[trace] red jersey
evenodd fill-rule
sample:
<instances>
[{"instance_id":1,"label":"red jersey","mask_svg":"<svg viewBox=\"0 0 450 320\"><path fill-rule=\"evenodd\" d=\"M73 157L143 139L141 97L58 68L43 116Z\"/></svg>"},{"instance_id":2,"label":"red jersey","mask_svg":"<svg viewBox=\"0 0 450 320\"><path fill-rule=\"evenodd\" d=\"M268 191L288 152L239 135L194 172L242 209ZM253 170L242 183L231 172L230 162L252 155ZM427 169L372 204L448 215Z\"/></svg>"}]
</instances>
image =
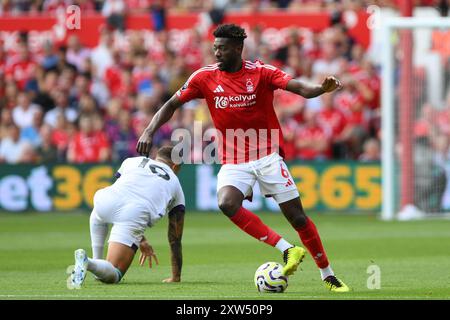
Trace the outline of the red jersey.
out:
<instances>
[{"instance_id":1,"label":"red jersey","mask_svg":"<svg viewBox=\"0 0 450 320\"><path fill-rule=\"evenodd\" d=\"M111 65L111 66L107 68L104 74L104 81L108 88L110 93L113 96L117 96L118 92L122 85L122 69L117 65Z\"/></svg>"},{"instance_id":2,"label":"red jersey","mask_svg":"<svg viewBox=\"0 0 450 320\"><path fill-rule=\"evenodd\" d=\"M20 90L22 90L25 88L26 82L32 78L36 65L37 64L32 61L29 60L25 61L21 61L14 63L10 66L6 72L7 77L12 79L15 80Z\"/></svg>"},{"instance_id":3,"label":"red jersey","mask_svg":"<svg viewBox=\"0 0 450 320\"><path fill-rule=\"evenodd\" d=\"M334 101L337 108L339 110L345 115L347 125L353 125L362 126L368 129L368 120L367 115L364 109L364 98L359 93L355 92L345 91L340 92L342 93L338 93Z\"/></svg>"},{"instance_id":4,"label":"red jersey","mask_svg":"<svg viewBox=\"0 0 450 320\"><path fill-rule=\"evenodd\" d=\"M109 143L106 136L104 132L94 132L89 135L80 132L76 133L73 139L69 145L69 148L72 149L75 155L75 163L91 163L100 161L100 152L105 148L109 148Z\"/></svg>"},{"instance_id":5,"label":"red jersey","mask_svg":"<svg viewBox=\"0 0 450 320\"><path fill-rule=\"evenodd\" d=\"M356 74L355 73L356 80L361 82L365 85L372 91L374 95L371 99L365 100L365 103L373 110L379 109L381 106L381 101L380 103L381 97L381 80L379 76L377 75L370 75L366 72L365 71L361 71Z\"/></svg>"},{"instance_id":6,"label":"red jersey","mask_svg":"<svg viewBox=\"0 0 450 320\"><path fill-rule=\"evenodd\" d=\"M221 153L222 163L242 163L259 159L278 150L283 157L282 143L283 139L280 125L275 113L273 103L274 91L278 89L286 89L287 84L293 77L276 68L258 61L254 62L244 61L243 65L239 71L232 73L219 70L218 64L210 65L200 69L193 73L182 88L176 93L182 103L198 98L204 98L207 103L213 122L219 134L219 153Z\"/></svg>"},{"instance_id":7,"label":"red jersey","mask_svg":"<svg viewBox=\"0 0 450 320\"><path fill-rule=\"evenodd\" d=\"M316 126L310 127L300 127L296 134L296 140L321 141L326 141L328 145L327 149L323 151L318 151L311 147L297 148L297 157L303 160L328 159L330 154L329 136L322 127Z\"/></svg>"},{"instance_id":8,"label":"red jersey","mask_svg":"<svg viewBox=\"0 0 450 320\"><path fill-rule=\"evenodd\" d=\"M337 109L325 109L318 112L317 116L317 120L320 125L327 130L329 130L329 134L335 136L339 136L345 128L346 124L346 118L342 112Z\"/></svg>"}]
</instances>

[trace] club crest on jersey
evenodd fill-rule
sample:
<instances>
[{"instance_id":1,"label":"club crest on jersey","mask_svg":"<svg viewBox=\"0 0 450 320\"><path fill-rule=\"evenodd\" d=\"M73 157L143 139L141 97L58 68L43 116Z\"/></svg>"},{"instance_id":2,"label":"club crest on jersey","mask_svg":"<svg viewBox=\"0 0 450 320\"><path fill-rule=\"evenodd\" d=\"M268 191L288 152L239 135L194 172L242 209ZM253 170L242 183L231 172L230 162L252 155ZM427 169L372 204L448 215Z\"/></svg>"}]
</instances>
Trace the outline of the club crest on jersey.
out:
<instances>
[{"instance_id":1,"label":"club crest on jersey","mask_svg":"<svg viewBox=\"0 0 450 320\"><path fill-rule=\"evenodd\" d=\"M254 90L254 86L251 80L252 79L247 79L246 84L247 91L248 93L252 93Z\"/></svg>"}]
</instances>

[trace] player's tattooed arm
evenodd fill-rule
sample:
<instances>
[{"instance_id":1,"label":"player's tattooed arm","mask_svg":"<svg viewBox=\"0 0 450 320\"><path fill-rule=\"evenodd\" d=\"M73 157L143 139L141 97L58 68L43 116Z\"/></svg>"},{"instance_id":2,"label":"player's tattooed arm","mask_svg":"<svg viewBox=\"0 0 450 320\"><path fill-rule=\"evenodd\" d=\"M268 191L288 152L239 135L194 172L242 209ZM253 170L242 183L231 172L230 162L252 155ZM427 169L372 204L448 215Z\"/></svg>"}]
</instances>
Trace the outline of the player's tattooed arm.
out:
<instances>
[{"instance_id":1,"label":"player's tattooed arm","mask_svg":"<svg viewBox=\"0 0 450 320\"><path fill-rule=\"evenodd\" d=\"M184 104L174 94L161 108L154 116L151 121L149 125L145 129L140 137L136 147L136 151L140 154L145 156L149 156L153 142L153 135L159 128L170 120L176 110Z\"/></svg>"},{"instance_id":2,"label":"player's tattooed arm","mask_svg":"<svg viewBox=\"0 0 450 320\"><path fill-rule=\"evenodd\" d=\"M171 250L172 276L172 278L166 279L165 282L178 282L181 280L182 258L182 243L181 243L183 231L185 211L185 207L183 205L179 205L171 210L169 213L169 217L168 238Z\"/></svg>"},{"instance_id":3,"label":"player's tattooed arm","mask_svg":"<svg viewBox=\"0 0 450 320\"><path fill-rule=\"evenodd\" d=\"M287 85L286 90L297 94L302 96L306 98L313 98L321 95L327 92L331 92L337 89L342 89L342 84L338 79L333 76L327 76L320 85L308 83L300 80L293 79L289 81Z\"/></svg>"}]
</instances>

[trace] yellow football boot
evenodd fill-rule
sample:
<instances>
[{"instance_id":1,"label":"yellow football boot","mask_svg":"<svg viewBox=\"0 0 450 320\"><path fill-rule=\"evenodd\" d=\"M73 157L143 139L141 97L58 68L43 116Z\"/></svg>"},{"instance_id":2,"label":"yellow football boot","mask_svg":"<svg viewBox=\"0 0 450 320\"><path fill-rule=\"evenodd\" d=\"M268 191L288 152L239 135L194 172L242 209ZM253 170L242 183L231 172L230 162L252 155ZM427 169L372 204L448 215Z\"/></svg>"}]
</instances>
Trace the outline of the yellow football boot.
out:
<instances>
[{"instance_id":1,"label":"yellow football boot","mask_svg":"<svg viewBox=\"0 0 450 320\"><path fill-rule=\"evenodd\" d=\"M301 263L305 256L306 252L304 248L296 246L294 246L284 251L283 259L285 264L284 268L283 269L283 275L288 276L293 274L297 269L299 264Z\"/></svg>"},{"instance_id":2,"label":"yellow football boot","mask_svg":"<svg viewBox=\"0 0 450 320\"><path fill-rule=\"evenodd\" d=\"M330 291L335 292L342 293L351 291L350 290L350 288L343 282L339 279L333 275L332 276L328 276L327 278L323 280L325 285Z\"/></svg>"}]
</instances>

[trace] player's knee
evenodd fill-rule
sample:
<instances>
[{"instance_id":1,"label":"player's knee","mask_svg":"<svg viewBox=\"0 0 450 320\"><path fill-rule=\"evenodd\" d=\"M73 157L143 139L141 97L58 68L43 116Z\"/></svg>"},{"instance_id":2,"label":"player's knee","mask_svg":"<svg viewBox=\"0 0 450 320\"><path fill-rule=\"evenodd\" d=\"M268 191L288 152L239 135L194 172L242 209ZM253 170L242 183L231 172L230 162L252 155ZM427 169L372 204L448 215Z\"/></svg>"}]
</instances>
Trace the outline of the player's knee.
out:
<instances>
[{"instance_id":1,"label":"player's knee","mask_svg":"<svg viewBox=\"0 0 450 320\"><path fill-rule=\"evenodd\" d=\"M229 217L233 216L237 211L239 208L241 204L236 201L233 200L233 199L225 197L224 197L220 199L218 205L220 209L223 213Z\"/></svg>"},{"instance_id":2,"label":"player's knee","mask_svg":"<svg viewBox=\"0 0 450 320\"><path fill-rule=\"evenodd\" d=\"M120 270L117 268L115 268L113 272L102 277L97 277L97 281L98 280L106 284L115 284L120 282L123 277L124 272Z\"/></svg>"},{"instance_id":3,"label":"player's knee","mask_svg":"<svg viewBox=\"0 0 450 320\"><path fill-rule=\"evenodd\" d=\"M302 212L298 212L292 216L291 217L290 221L291 225L295 228L300 228L306 225L307 221L307 216Z\"/></svg>"},{"instance_id":4,"label":"player's knee","mask_svg":"<svg viewBox=\"0 0 450 320\"><path fill-rule=\"evenodd\" d=\"M295 228L300 228L306 225L308 219L304 211L303 207L301 203L298 199L294 199L284 204L280 205L281 209L282 209L283 213L291 225Z\"/></svg>"}]
</instances>

